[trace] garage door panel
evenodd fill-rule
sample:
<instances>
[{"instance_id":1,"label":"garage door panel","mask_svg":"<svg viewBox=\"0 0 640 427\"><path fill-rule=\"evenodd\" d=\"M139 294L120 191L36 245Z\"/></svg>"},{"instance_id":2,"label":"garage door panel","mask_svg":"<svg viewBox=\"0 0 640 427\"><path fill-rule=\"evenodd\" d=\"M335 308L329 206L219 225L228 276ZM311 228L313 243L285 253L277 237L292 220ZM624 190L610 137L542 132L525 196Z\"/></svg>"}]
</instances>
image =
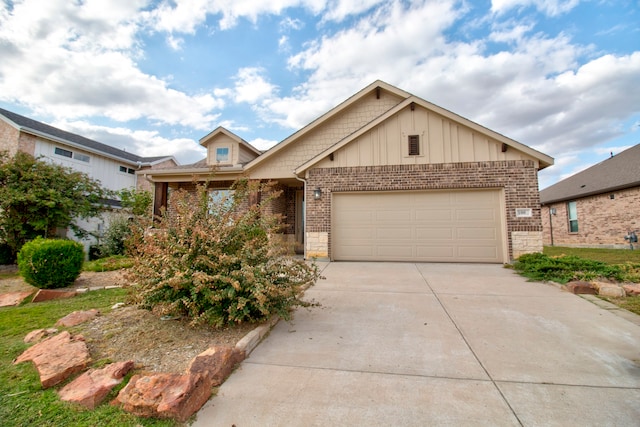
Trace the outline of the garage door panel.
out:
<instances>
[{"instance_id":1,"label":"garage door panel","mask_svg":"<svg viewBox=\"0 0 640 427\"><path fill-rule=\"evenodd\" d=\"M373 259L374 255L373 248L370 244L364 244L362 245L352 245L344 246L342 253L345 260Z\"/></svg>"},{"instance_id":2,"label":"garage door panel","mask_svg":"<svg viewBox=\"0 0 640 427\"><path fill-rule=\"evenodd\" d=\"M411 240L414 235L413 229L409 227L405 227L399 228L400 227L391 228L381 227L376 230L375 235L378 239L390 240L395 239L400 239Z\"/></svg>"},{"instance_id":3,"label":"garage door panel","mask_svg":"<svg viewBox=\"0 0 640 427\"><path fill-rule=\"evenodd\" d=\"M418 241L423 240L436 240L440 239L445 240L449 240L453 238L454 234L454 230L451 228L441 228L443 227L435 228L417 227L415 230L415 236Z\"/></svg>"},{"instance_id":4,"label":"garage door panel","mask_svg":"<svg viewBox=\"0 0 640 427\"><path fill-rule=\"evenodd\" d=\"M456 210L456 219L460 221L471 221L475 222L480 221L495 221L496 217L496 212L492 209L480 209L482 208L475 209L471 208L469 209L460 209Z\"/></svg>"},{"instance_id":5,"label":"garage door panel","mask_svg":"<svg viewBox=\"0 0 640 427\"><path fill-rule=\"evenodd\" d=\"M438 246L430 245L418 245L416 248L416 255L420 257L432 259L448 259L453 260L455 257L455 248L452 246L436 245Z\"/></svg>"},{"instance_id":6,"label":"garage door panel","mask_svg":"<svg viewBox=\"0 0 640 427\"><path fill-rule=\"evenodd\" d=\"M495 228L458 228L456 231L457 238L467 240L489 240L496 241L497 237Z\"/></svg>"},{"instance_id":7,"label":"garage door panel","mask_svg":"<svg viewBox=\"0 0 640 427\"><path fill-rule=\"evenodd\" d=\"M344 238L350 240L350 241L362 239L371 240L372 236L376 233L375 229L371 227L346 227L344 231Z\"/></svg>"},{"instance_id":8,"label":"garage door panel","mask_svg":"<svg viewBox=\"0 0 640 427\"><path fill-rule=\"evenodd\" d=\"M448 209L439 209L434 209L427 210L423 209L415 209L415 219L422 222L439 221L451 221L453 218L452 211Z\"/></svg>"},{"instance_id":9,"label":"garage door panel","mask_svg":"<svg viewBox=\"0 0 640 427\"><path fill-rule=\"evenodd\" d=\"M366 260L460 262L503 262L503 231L500 190L455 191L380 192L356 193L332 193L332 232L331 236L332 257L337 260Z\"/></svg>"},{"instance_id":10,"label":"garage door panel","mask_svg":"<svg viewBox=\"0 0 640 427\"><path fill-rule=\"evenodd\" d=\"M378 246L376 252L377 255L386 259L394 258L395 260L400 259L405 259L409 257L413 257L413 250L411 246L403 245L389 245L385 246Z\"/></svg>"},{"instance_id":11,"label":"garage door panel","mask_svg":"<svg viewBox=\"0 0 640 427\"><path fill-rule=\"evenodd\" d=\"M402 221L410 221L412 216L411 211L407 210L380 210L375 213L375 218L377 222L385 222L396 223Z\"/></svg>"},{"instance_id":12,"label":"garage door panel","mask_svg":"<svg viewBox=\"0 0 640 427\"><path fill-rule=\"evenodd\" d=\"M458 248L458 254L461 259L466 259L481 260L483 259L487 261L493 260L498 254L495 247L491 246L473 246L471 247L462 247Z\"/></svg>"}]
</instances>

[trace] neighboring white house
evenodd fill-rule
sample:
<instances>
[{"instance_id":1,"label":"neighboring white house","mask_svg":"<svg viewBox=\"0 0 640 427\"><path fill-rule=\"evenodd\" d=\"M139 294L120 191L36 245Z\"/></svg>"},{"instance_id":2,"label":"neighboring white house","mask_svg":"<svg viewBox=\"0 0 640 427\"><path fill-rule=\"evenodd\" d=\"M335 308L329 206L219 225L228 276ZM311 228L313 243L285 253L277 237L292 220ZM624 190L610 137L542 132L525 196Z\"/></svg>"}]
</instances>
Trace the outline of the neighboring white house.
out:
<instances>
[{"instance_id":1,"label":"neighboring white house","mask_svg":"<svg viewBox=\"0 0 640 427\"><path fill-rule=\"evenodd\" d=\"M100 181L104 188L115 191L130 188L151 189L147 182L138 182L142 177L136 174L136 171L178 166L177 161L171 156L144 157L71 133L0 108L0 151L5 151L11 156L21 151L87 174L91 178ZM80 221L78 225L98 237L109 223L109 214L87 221ZM95 237L81 240L88 252L88 247L97 242ZM72 239L78 240L69 229L61 233ZM116 209L120 206L118 200L109 200L108 203Z\"/></svg>"}]
</instances>

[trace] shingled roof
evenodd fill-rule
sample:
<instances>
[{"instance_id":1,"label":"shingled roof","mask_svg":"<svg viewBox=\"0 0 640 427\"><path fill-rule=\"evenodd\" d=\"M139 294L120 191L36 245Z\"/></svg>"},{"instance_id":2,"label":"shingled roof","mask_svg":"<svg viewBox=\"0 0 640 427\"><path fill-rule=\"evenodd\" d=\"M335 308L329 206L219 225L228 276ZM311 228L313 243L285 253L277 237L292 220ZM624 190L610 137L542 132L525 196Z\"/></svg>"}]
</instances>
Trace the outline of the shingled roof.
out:
<instances>
[{"instance_id":1,"label":"shingled roof","mask_svg":"<svg viewBox=\"0 0 640 427\"><path fill-rule=\"evenodd\" d=\"M598 194L611 192L632 187L640 186L640 143L587 169L569 177L545 189L540 191L540 199L542 204L547 204L580 198Z\"/></svg>"},{"instance_id":2,"label":"shingled roof","mask_svg":"<svg viewBox=\"0 0 640 427\"><path fill-rule=\"evenodd\" d=\"M91 151L99 153L109 157L125 160L134 163L150 164L164 159L173 158L169 156L144 157L86 138L82 136L65 131L4 109L0 108L0 116L3 116L11 122L21 131L64 143Z\"/></svg>"}]
</instances>

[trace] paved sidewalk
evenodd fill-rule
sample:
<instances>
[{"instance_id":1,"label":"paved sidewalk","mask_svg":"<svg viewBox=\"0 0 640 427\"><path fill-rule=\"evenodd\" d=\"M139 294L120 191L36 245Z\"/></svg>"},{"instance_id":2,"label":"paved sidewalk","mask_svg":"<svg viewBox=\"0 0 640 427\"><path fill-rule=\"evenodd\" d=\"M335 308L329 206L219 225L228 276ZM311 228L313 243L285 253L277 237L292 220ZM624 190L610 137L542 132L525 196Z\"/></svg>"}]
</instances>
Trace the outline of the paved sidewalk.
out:
<instances>
[{"instance_id":1,"label":"paved sidewalk","mask_svg":"<svg viewBox=\"0 0 640 427\"><path fill-rule=\"evenodd\" d=\"M297 310L291 323L281 321L266 338L219 389L218 393L199 412L194 426L425 426L429 425L546 426L640 426L640 326L599 307L589 301L546 284L529 282L499 265L382 263L329 263L323 271L326 278L308 290L305 297L322 303L321 307Z\"/></svg>"}]
</instances>

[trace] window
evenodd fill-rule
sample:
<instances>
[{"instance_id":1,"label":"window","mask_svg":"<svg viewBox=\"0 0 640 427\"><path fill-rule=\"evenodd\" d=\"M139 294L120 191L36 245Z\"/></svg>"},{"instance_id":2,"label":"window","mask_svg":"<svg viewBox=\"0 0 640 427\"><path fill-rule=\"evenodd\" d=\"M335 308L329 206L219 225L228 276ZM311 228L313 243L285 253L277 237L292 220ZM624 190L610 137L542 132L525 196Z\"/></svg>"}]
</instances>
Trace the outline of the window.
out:
<instances>
[{"instance_id":1,"label":"window","mask_svg":"<svg viewBox=\"0 0 640 427\"><path fill-rule=\"evenodd\" d=\"M55 147L54 150L54 154L65 157L70 158L88 163L90 162L90 156L83 154L64 149L59 147Z\"/></svg>"},{"instance_id":2,"label":"window","mask_svg":"<svg viewBox=\"0 0 640 427\"><path fill-rule=\"evenodd\" d=\"M135 170L131 168L127 168L126 166L119 166L119 171L123 173L134 174L135 174Z\"/></svg>"},{"instance_id":3,"label":"window","mask_svg":"<svg viewBox=\"0 0 640 427\"><path fill-rule=\"evenodd\" d=\"M220 212L228 209L232 206L233 202L233 198L234 190L222 189L215 190L209 190L209 213L212 214L216 212Z\"/></svg>"},{"instance_id":4,"label":"window","mask_svg":"<svg viewBox=\"0 0 640 427\"><path fill-rule=\"evenodd\" d=\"M409 135L408 138L408 152L410 156L420 155L419 144L419 136L417 135Z\"/></svg>"},{"instance_id":5,"label":"window","mask_svg":"<svg viewBox=\"0 0 640 427\"><path fill-rule=\"evenodd\" d=\"M576 233L578 232L578 225L577 206L575 201L572 201L567 203L567 207L569 226L569 232Z\"/></svg>"},{"instance_id":6,"label":"window","mask_svg":"<svg viewBox=\"0 0 640 427\"><path fill-rule=\"evenodd\" d=\"M75 152L77 153L74 153L74 159L88 163L90 161L90 157L87 155L79 153Z\"/></svg>"},{"instance_id":7,"label":"window","mask_svg":"<svg viewBox=\"0 0 640 427\"><path fill-rule=\"evenodd\" d=\"M57 155L63 156L65 157L72 158L73 154L72 151L67 150L57 147L55 147L54 152Z\"/></svg>"},{"instance_id":8,"label":"window","mask_svg":"<svg viewBox=\"0 0 640 427\"><path fill-rule=\"evenodd\" d=\"M223 162L228 162L229 160L229 148L227 147L220 147L216 149L216 162L220 163Z\"/></svg>"}]
</instances>

